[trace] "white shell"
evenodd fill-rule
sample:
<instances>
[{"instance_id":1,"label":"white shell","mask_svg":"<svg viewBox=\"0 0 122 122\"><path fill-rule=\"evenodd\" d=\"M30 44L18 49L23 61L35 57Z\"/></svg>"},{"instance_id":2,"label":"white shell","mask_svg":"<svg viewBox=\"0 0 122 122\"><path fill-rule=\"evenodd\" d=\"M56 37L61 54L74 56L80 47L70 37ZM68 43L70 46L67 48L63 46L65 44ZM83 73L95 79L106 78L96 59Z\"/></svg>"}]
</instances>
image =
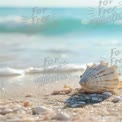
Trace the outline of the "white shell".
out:
<instances>
[{"instance_id":1,"label":"white shell","mask_svg":"<svg viewBox=\"0 0 122 122\"><path fill-rule=\"evenodd\" d=\"M114 92L117 88L118 90L119 84L120 82L118 78L119 78L119 73L117 71L117 66L113 66L109 67L108 64L108 63L101 62L99 65L94 64L94 65L89 67L88 65L87 68L85 72L83 74L80 80L80 82L79 82L82 87L82 89L86 92L103 92L107 91Z\"/></svg>"}]
</instances>

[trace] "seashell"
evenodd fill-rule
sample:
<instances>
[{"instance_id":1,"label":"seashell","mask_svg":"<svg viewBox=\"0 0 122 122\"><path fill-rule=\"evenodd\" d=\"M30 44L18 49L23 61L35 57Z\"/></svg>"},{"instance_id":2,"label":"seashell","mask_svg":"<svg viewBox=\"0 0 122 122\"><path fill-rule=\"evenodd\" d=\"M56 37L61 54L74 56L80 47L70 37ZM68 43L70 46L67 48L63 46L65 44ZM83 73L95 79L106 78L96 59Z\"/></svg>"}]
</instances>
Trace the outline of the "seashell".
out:
<instances>
[{"instance_id":1,"label":"seashell","mask_svg":"<svg viewBox=\"0 0 122 122\"><path fill-rule=\"evenodd\" d=\"M64 89L56 91L53 91L52 95L63 95L71 93L72 89L70 88L64 88Z\"/></svg>"},{"instance_id":2,"label":"seashell","mask_svg":"<svg viewBox=\"0 0 122 122\"><path fill-rule=\"evenodd\" d=\"M117 66L109 66L109 64L104 62L101 62L99 65L93 64L93 66L87 66L87 68L85 72L83 74L80 79L80 82L79 82L82 88L85 92L92 93L110 92L115 92L117 89L122 88L122 82L120 82L119 77L120 76L117 70Z\"/></svg>"}]
</instances>

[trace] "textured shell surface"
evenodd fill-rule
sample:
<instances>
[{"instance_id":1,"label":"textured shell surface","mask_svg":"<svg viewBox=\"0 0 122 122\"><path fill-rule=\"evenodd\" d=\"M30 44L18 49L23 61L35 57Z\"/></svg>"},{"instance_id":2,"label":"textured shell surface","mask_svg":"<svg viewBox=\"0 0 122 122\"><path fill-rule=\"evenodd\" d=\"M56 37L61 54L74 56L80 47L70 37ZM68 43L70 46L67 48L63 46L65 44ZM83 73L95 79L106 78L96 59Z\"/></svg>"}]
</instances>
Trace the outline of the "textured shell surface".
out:
<instances>
[{"instance_id":1,"label":"textured shell surface","mask_svg":"<svg viewBox=\"0 0 122 122\"><path fill-rule=\"evenodd\" d=\"M103 92L108 91L113 92L117 89L118 89L120 81L119 80L119 74L117 70L117 66L109 66L109 64L104 62L101 62L101 63L97 65L95 64L94 64L91 66L87 66L87 68L83 74L80 80L80 82L79 82L82 88L85 92Z\"/></svg>"}]
</instances>

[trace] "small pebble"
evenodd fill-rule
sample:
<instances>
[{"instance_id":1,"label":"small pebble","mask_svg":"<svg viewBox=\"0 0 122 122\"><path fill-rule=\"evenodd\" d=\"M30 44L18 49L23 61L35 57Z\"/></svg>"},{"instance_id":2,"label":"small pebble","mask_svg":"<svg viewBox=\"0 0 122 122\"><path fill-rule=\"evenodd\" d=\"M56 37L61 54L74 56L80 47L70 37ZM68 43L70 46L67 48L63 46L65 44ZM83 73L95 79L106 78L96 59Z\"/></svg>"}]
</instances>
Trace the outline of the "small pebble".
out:
<instances>
[{"instance_id":1,"label":"small pebble","mask_svg":"<svg viewBox=\"0 0 122 122\"><path fill-rule=\"evenodd\" d=\"M116 103L122 101L122 98L119 96L117 96L113 98L112 101L114 103Z\"/></svg>"},{"instance_id":2,"label":"small pebble","mask_svg":"<svg viewBox=\"0 0 122 122\"><path fill-rule=\"evenodd\" d=\"M0 110L0 114L4 115L10 113L14 112L13 111L12 109L2 109L4 110Z\"/></svg>"},{"instance_id":3,"label":"small pebble","mask_svg":"<svg viewBox=\"0 0 122 122\"><path fill-rule=\"evenodd\" d=\"M68 99L63 103L70 103L71 101L72 100Z\"/></svg>"},{"instance_id":4,"label":"small pebble","mask_svg":"<svg viewBox=\"0 0 122 122\"><path fill-rule=\"evenodd\" d=\"M79 102L78 103L78 104L83 105L87 104L86 103L86 102L81 101Z\"/></svg>"},{"instance_id":5,"label":"small pebble","mask_svg":"<svg viewBox=\"0 0 122 122\"><path fill-rule=\"evenodd\" d=\"M74 108L80 107L86 104L81 104L75 103L77 104L72 104L71 107Z\"/></svg>"},{"instance_id":6,"label":"small pebble","mask_svg":"<svg viewBox=\"0 0 122 122\"><path fill-rule=\"evenodd\" d=\"M23 110L21 109L17 111L17 114L25 114L27 113Z\"/></svg>"},{"instance_id":7,"label":"small pebble","mask_svg":"<svg viewBox=\"0 0 122 122\"><path fill-rule=\"evenodd\" d=\"M49 109L43 106L38 106L32 109L32 111L33 115L40 114L51 113L55 112L51 109Z\"/></svg>"},{"instance_id":8,"label":"small pebble","mask_svg":"<svg viewBox=\"0 0 122 122\"><path fill-rule=\"evenodd\" d=\"M29 117L24 117L26 118L22 117L24 118L16 118L7 120L6 122L34 122L39 121L37 119Z\"/></svg>"},{"instance_id":9,"label":"small pebble","mask_svg":"<svg viewBox=\"0 0 122 122\"><path fill-rule=\"evenodd\" d=\"M110 92L105 92L103 93L104 97L103 95L104 99L110 98L108 97L112 96L112 93Z\"/></svg>"},{"instance_id":10,"label":"small pebble","mask_svg":"<svg viewBox=\"0 0 122 122\"><path fill-rule=\"evenodd\" d=\"M82 101L86 101L87 97L85 96L80 96L80 100Z\"/></svg>"},{"instance_id":11,"label":"small pebble","mask_svg":"<svg viewBox=\"0 0 122 122\"><path fill-rule=\"evenodd\" d=\"M90 94L91 97L96 97L96 94Z\"/></svg>"},{"instance_id":12,"label":"small pebble","mask_svg":"<svg viewBox=\"0 0 122 122\"><path fill-rule=\"evenodd\" d=\"M102 101L104 100L102 98L98 97L92 97L92 99L91 99L93 103L103 102Z\"/></svg>"},{"instance_id":13,"label":"small pebble","mask_svg":"<svg viewBox=\"0 0 122 122\"><path fill-rule=\"evenodd\" d=\"M24 107L27 107L31 105L29 101L25 101L23 104Z\"/></svg>"},{"instance_id":14,"label":"small pebble","mask_svg":"<svg viewBox=\"0 0 122 122\"><path fill-rule=\"evenodd\" d=\"M32 97L32 94L29 94L24 97Z\"/></svg>"},{"instance_id":15,"label":"small pebble","mask_svg":"<svg viewBox=\"0 0 122 122\"><path fill-rule=\"evenodd\" d=\"M58 112L56 115L55 119L60 120L64 121L63 120L65 121L70 119L70 116L67 114L62 112Z\"/></svg>"},{"instance_id":16,"label":"small pebble","mask_svg":"<svg viewBox=\"0 0 122 122\"><path fill-rule=\"evenodd\" d=\"M64 102L66 106L73 107L71 108L80 107L84 105L90 104L99 103L103 101L113 95L111 94L113 93L107 92L102 93L104 94L84 94L76 95L72 96Z\"/></svg>"}]
</instances>

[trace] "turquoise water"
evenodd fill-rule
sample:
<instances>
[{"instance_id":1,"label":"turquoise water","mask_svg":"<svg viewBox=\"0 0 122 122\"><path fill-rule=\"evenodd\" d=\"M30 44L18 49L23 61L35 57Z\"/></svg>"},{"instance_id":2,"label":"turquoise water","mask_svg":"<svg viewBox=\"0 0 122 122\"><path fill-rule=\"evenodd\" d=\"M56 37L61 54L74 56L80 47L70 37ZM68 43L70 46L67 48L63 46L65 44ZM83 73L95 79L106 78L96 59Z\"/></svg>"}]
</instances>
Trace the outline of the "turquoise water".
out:
<instances>
[{"instance_id":1,"label":"turquoise water","mask_svg":"<svg viewBox=\"0 0 122 122\"><path fill-rule=\"evenodd\" d=\"M31 8L8 8L4 7L0 9L0 87L5 87L9 83L18 83L21 85L26 81L28 86L28 82L41 82L43 85L43 82L47 83L59 80L79 81L79 76L81 75L82 67L84 70L84 65L91 63L97 63L101 61L101 60L110 62L111 58L110 57L112 48L116 48L116 51L121 49L122 45L122 36L121 11L122 9L118 9L117 13L113 13L98 15L98 8L39 8L35 7ZM80 71L80 75L76 73L77 80L73 78L75 74L65 72L67 70L75 70ZM49 70L51 72L61 70L61 74L57 74L53 76L52 74L44 74L44 72ZM119 59L121 57L121 53L118 58L116 55L116 59ZM64 66L60 68L62 62ZM29 77L26 73L30 73ZM62 75L62 70L64 73ZM115 51L114 54L115 57Z\"/></svg>"},{"instance_id":2,"label":"turquoise water","mask_svg":"<svg viewBox=\"0 0 122 122\"><path fill-rule=\"evenodd\" d=\"M8 8L4 7L0 9L0 58L0 66L3 67L7 66L10 67L15 67L24 68L32 66L38 66L42 64L44 59L48 56L52 58L59 57L66 61L70 63L77 64L84 64L92 62L98 62L103 56L109 60L110 52L112 48L121 48L122 40L121 42L122 37L121 33L122 31L121 18L121 11L122 9L118 9L116 15L116 19L112 20L111 21L111 17L115 17L115 13L110 13L109 15L105 15L99 16L98 13L98 8L39 8L35 7L31 8Z\"/></svg>"}]
</instances>

